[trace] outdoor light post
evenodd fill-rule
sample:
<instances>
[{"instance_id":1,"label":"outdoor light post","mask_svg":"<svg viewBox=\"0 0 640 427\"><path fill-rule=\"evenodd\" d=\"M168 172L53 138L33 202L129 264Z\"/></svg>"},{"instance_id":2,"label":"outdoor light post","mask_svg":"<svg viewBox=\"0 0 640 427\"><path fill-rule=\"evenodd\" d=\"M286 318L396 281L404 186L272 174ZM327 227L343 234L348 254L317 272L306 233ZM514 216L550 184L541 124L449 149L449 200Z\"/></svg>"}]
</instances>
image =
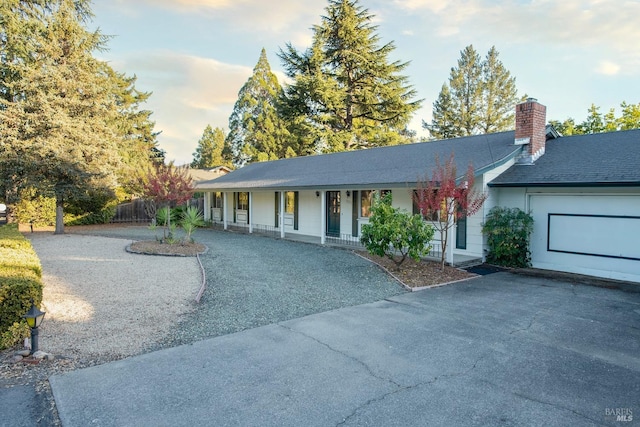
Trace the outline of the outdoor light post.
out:
<instances>
[{"instance_id":1,"label":"outdoor light post","mask_svg":"<svg viewBox=\"0 0 640 427\"><path fill-rule=\"evenodd\" d=\"M25 315L21 316L26 319L28 325L31 329L31 354L35 353L38 349L38 328L41 324L46 313L39 310L35 305L33 299L31 299L32 306Z\"/></svg>"}]
</instances>

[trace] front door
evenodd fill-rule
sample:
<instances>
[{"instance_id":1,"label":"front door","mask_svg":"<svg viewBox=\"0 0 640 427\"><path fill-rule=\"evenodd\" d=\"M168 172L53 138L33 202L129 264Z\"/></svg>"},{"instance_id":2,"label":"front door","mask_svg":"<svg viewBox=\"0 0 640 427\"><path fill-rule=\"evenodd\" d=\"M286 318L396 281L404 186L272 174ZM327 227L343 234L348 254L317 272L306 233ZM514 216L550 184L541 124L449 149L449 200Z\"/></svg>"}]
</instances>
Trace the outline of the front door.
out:
<instances>
[{"instance_id":1,"label":"front door","mask_svg":"<svg viewBox=\"0 0 640 427\"><path fill-rule=\"evenodd\" d=\"M340 191L328 191L326 194L327 201L326 224L326 232L327 236L340 237Z\"/></svg>"},{"instance_id":2,"label":"front door","mask_svg":"<svg viewBox=\"0 0 640 427\"><path fill-rule=\"evenodd\" d=\"M465 215L457 219L456 236L456 249L466 249L467 243L467 219L466 215Z\"/></svg>"}]
</instances>

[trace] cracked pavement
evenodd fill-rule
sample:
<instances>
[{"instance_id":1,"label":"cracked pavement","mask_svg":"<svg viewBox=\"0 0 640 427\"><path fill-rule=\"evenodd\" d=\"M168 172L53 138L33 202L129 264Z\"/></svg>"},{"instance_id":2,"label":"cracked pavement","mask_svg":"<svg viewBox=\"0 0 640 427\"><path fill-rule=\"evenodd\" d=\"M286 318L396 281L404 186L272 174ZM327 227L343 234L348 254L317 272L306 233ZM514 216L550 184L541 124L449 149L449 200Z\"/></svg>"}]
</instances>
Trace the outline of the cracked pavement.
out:
<instances>
[{"instance_id":1,"label":"cracked pavement","mask_svg":"<svg viewBox=\"0 0 640 427\"><path fill-rule=\"evenodd\" d=\"M50 381L63 426L205 425L228 426L472 426L479 425L620 426L611 409L629 409L633 415L632 426L640 420L640 287L626 286L624 290L582 285L543 277L532 277L502 272L434 289L399 295L382 301L316 314L51 377Z\"/></svg>"}]
</instances>

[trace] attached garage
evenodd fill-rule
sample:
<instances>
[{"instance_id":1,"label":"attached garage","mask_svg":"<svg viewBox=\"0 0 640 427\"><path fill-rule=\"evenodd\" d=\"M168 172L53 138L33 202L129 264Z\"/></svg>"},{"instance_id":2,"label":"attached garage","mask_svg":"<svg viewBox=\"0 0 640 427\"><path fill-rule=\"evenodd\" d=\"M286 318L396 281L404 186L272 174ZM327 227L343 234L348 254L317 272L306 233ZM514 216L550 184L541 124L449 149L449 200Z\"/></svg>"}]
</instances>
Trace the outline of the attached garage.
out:
<instances>
[{"instance_id":1,"label":"attached garage","mask_svg":"<svg viewBox=\"0 0 640 427\"><path fill-rule=\"evenodd\" d=\"M530 211L534 219L534 231L531 242L532 264L537 268L563 271L624 280L640 281L640 194L616 194L528 193L527 197Z\"/></svg>"},{"instance_id":2,"label":"attached garage","mask_svg":"<svg viewBox=\"0 0 640 427\"><path fill-rule=\"evenodd\" d=\"M640 282L640 130L563 137L548 140L543 155L533 162L516 164L488 184L496 204L508 207L517 207L530 213L534 219L534 230L530 244L532 267L629 281Z\"/></svg>"}]
</instances>

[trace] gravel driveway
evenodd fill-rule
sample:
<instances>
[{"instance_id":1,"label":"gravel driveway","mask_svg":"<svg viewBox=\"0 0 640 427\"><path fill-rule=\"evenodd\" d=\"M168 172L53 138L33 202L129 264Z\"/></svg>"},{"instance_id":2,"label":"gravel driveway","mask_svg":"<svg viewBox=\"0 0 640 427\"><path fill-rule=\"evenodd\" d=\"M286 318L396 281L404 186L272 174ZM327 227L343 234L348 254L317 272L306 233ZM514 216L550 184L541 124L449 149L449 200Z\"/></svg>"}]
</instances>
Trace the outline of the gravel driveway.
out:
<instances>
[{"instance_id":1,"label":"gravel driveway","mask_svg":"<svg viewBox=\"0 0 640 427\"><path fill-rule=\"evenodd\" d=\"M380 300L406 292L399 284L384 273L376 266L347 250L253 235L204 229L199 229L194 236L195 240L206 245L210 249L200 257L206 273L207 288L199 306L195 309L183 315L157 348L177 345L326 311ZM113 227L99 228L81 233L137 240L147 240L161 234L160 230L152 231L145 227Z\"/></svg>"}]
</instances>

